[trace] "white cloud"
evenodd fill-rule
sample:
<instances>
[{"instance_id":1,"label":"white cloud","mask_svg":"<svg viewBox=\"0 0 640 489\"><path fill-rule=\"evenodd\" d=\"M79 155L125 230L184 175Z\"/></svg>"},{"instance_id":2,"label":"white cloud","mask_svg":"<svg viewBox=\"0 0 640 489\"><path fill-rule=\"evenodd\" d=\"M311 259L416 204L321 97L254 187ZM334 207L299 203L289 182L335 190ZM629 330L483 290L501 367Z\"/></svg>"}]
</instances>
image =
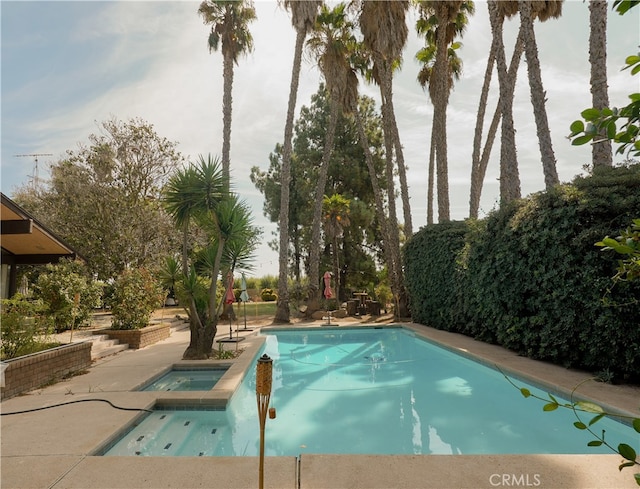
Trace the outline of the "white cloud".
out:
<instances>
[{"instance_id":1,"label":"white cloud","mask_svg":"<svg viewBox=\"0 0 640 489\"><path fill-rule=\"evenodd\" d=\"M28 153L53 153L53 161L100 129L97 124L113 116L122 120L138 116L153 124L160 135L178 143L180 151L194 159L199 154L220 154L222 143L222 53L209 53L206 42L209 30L197 13L198 2L10 2L3 6L2 137L2 190L7 194L17 184L27 182L34 162L12 155ZM295 34L287 14L272 1L256 2L258 21L250 26L256 49L236 65L233 91L232 168L238 189L251 205L258 224L265 228L264 242L271 240L276 226L262 218L262 198L247 178L252 165L267 167L269 153L282 141L289 91ZM572 147L566 139L569 124L590 104L588 54L588 7L584 2L565 2L564 17L536 26L550 124L561 180L571 179L591 157L589 147ZM452 91L448 117L450 177L452 217L459 219L467 216L471 151L478 100L491 40L485 2L476 2L476 13L465 35L460 54L464 61L463 78ZM413 57L424 42L412 34L402 70L394 81L394 102L409 175L415 229L426 223L426 185L430 130L433 110L427 95L415 80L418 66ZM524 59L519 70L514 109L523 193L537 191L544 187ZM627 55L637 51L639 8L636 12L623 17L612 14L609 21L609 79L611 104L627 104L627 94L637 89L637 79L620 70ZM498 192L499 131L488 170L481 205L486 212L495 206ZM320 81L317 68L307 62L302 68L297 107L308 104ZM277 273L277 255L263 245L259 251L264 273ZM508 60L518 24L517 18L505 25L505 42ZM484 134L496 102L497 78L494 74ZM380 100L378 88L361 83L361 92ZM48 159L40 158L41 171Z\"/></svg>"}]
</instances>

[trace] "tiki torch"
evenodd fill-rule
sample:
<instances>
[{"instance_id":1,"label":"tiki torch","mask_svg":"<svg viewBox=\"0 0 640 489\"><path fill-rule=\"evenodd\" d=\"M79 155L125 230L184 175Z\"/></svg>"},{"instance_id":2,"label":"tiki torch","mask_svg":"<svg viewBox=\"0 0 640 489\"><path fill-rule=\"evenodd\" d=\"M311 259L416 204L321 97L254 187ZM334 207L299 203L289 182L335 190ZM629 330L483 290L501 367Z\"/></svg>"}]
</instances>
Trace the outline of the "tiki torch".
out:
<instances>
[{"instance_id":1,"label":"tiki torch","mask_svg":"<svg viewBox=\"0 0 640 489\"><path fill-rule=\"evenodd\" d=\"M256 379L256 392L258 412L260 427L260 450L259 473L259 489L263 489L264 485L264 440L266 417L268 412L271 419L275 418L275 408L269 409L269 404L272 385L272 360L268 355L264 354L257 360Z\"/></svg>"}]
</instances>

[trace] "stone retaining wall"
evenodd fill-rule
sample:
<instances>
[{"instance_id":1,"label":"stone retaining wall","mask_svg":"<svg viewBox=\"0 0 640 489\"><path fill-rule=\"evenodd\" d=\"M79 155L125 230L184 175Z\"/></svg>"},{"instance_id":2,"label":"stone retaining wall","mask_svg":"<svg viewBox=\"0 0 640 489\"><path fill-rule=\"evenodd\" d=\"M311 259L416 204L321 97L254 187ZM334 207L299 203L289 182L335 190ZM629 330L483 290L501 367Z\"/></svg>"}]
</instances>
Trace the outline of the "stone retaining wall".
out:
<instances>
[{"instance_id":1,"label":"stone retaining wall","mask_svg":"<svg viewBox=\"0 0 640 489\"><path fill-rule=\"evenodd\" d=\"M122 344L128 344L130 349L140 349L158 342L167 338L170 336L170 324L161 324L150 326L141 329L127 330L101 330L96 332L96 334L106 334L112 339L117 339Z\"/></svg>"},{"instance_id":2,"label":"stone retaining wall","mask_svg":"<svg viewBox=\"0 0 640 489\"><path fill-rule=\"evenodd\" d=\"M7 399L27 391L55 382L72 373L84 370L91 366L91 354L92 342L88 341L66 345L55 348L5 361L6 367L4 371L4 384L1 388L1 399Z\"/></svg>"}]
</instances>

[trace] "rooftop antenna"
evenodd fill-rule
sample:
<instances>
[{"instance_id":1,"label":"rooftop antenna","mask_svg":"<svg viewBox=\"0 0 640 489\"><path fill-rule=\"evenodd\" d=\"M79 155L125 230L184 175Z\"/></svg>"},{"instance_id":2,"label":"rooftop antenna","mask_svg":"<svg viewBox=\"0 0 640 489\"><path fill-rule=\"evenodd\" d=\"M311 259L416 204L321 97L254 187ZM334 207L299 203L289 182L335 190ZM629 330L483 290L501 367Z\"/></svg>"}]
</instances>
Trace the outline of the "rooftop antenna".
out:
<instances>
[{"instance_id":1,"label":"rooftop antenna","mask_svg":"<svg viewBox=\"0 0 640 489\"><path fill-rule=\"evenodd\" d=\"M38 157L43 156L53 156L53 154L47 153L36 153L32 154L18 154L13 156L18 157L34 157L34 168L33 175L31 175L32 180L31 182L34 189L38 187L39 183L38 172Z\"/></svg>"}]
</instances>

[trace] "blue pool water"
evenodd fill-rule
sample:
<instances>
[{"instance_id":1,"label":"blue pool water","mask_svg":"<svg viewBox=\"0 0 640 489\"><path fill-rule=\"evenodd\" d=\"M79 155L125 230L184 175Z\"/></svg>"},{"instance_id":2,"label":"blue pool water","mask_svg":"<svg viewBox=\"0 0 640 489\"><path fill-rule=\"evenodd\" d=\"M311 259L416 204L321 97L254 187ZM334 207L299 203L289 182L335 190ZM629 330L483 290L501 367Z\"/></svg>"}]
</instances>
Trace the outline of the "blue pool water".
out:
<instances>
[{"instance_id":1,"label":"blue pool water","mask_svg":"<svg viewBox=\"0 0 640 489\"><path fill-rule=\"evenodd\" d=\"M607 449L586 447L593 437L573 427L574 413L563 408L549 413L542 412L542 402L525 398L497 371L420 339L402 328L326 329L273 331L269 333L263 351L273 359L273 386L270 406L277 408L277 418L266 420L266 455L293 456L304 453L359 454L459 454L610 453ZM167 455L258 456L259 440L254 368L245 378L225 411L155 411L111 448L105 455ZM604 418L593 426L597 433L606 428L606 437L615 445L624 441L640 452L640 437L629 426ZM546 393L522 381L516 384L546 398Z\"/></svg>"},{"instance_id":2,"label":"blue pool water","mask_svg":"<svg viewBox=\"0 0 640 489\"><path fill-rule=\"evenodd\" d=\"M213 387L226 371L226 368L206 369L202 368L198 369L176 369L174 368L156 380L145 386L139 390L146 391L202 391L211 390Z\"/></svg>"}]
</instances>

